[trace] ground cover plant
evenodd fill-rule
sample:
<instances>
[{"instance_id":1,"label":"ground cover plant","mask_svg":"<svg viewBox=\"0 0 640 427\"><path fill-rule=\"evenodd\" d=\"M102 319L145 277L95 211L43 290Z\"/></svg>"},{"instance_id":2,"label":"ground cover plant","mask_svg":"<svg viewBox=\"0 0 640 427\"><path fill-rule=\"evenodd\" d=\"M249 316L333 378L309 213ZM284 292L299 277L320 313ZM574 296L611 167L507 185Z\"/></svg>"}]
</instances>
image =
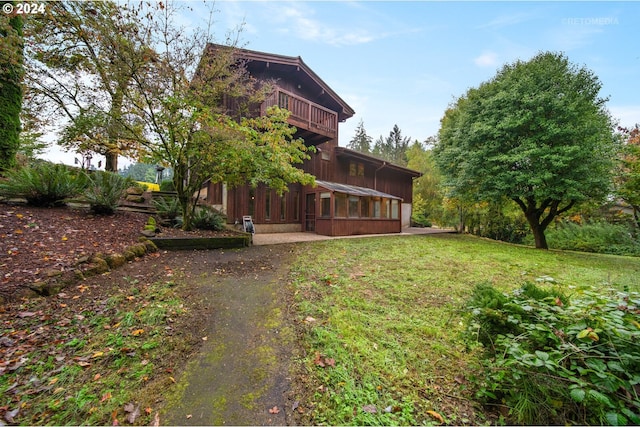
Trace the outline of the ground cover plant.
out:
<instances>
[{"instance_id":1,"label":"ground cover plant","mask_svg":"<svg viewBox=\"0 0 640 427\"><path fill-rule=\"evenodd\" d=\"M298 259L292 269L291 279L296 289L298 314L304 324L302 336L307 356L300 361L300 380L310 392L302 399L299 410L305 423L339 425L479 424L489 422L509 421L509 414L481 406L475 395L478 387L473 375L483 355L478 349L468 346L465 318L467 301L477 283L489 283L506 292L541 277L553 277L565 286L612 285L637 291L640 268L636 259L614 256L545 251L460 235L435 236L407 236L336 240L310 245L306 255Z\"/></svg>"},{"instance_id":2,"label":"ground cover plant","mask_svg":"<svg viewBox=\"0 0 640 427\"><path fill-rule=\"evenodd\" d=\"M470 338L477 335L477 341L482 343L485 353L478 396L492 402L503 402L508 406L510 418L519 424L553 425L562 424L603 425L638 425L640 421L640 399L638 395L640 380L640 294L612 289L595 289L591 287L562 287L556 283L551 287L543 283L551 279L546 277L537 284L528 283L509 293L502 292L487 284L480 284L475 287L471 301Z\"/></svg>"}]
</instances>

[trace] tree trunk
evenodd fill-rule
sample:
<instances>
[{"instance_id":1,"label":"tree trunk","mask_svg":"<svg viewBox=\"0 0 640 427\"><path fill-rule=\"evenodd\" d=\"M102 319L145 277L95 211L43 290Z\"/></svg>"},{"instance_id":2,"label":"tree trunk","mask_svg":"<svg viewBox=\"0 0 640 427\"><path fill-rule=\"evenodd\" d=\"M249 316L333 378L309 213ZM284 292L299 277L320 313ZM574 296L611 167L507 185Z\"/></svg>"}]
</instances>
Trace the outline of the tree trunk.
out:
<instances>
[{"instance_id":1,"label":"tree trunk","mask_svg":"<svg viewBox=\"0 0 640 427\"><path fill-rule=\"evenodd\" d=\"M545 229L539 224L537 222L533 223L529 220L530 227L532 231L533 237L534 235L535 247L538 249L548 249L548 246L545 234Z\"/></svg>"},{"instance_id":2,"label":"tree trunk","mask_svg":"<svg viewBox=\"0 0 640 427\"><path fill-rule=\"evenodd\" d=\"M109 152L105 154L105 170L107 171L114 172L114 173L118 171L118 153L116 152Z\"/></svg>"}]
</instances>

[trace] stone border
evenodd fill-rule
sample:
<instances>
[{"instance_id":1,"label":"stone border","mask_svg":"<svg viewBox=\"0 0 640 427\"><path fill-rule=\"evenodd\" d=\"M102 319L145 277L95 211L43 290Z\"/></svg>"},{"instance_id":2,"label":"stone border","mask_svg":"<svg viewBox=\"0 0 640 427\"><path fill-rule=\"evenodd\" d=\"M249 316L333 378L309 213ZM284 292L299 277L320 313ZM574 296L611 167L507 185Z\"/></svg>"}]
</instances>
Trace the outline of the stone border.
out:
<instances>
[{"instance_id":1,"label":"stone border","mask_svg":"<svg viewBox=\"0 0 640 427\"><path fill-rule=\"evenodd\" d=\"M160 249L173 250L217 249L240 248L251 246L251 235L247 234L245 235L223 237L213 237L209 238L197 237L168 238L152 237L148 239Z\"/></svg>"}]
</instances>

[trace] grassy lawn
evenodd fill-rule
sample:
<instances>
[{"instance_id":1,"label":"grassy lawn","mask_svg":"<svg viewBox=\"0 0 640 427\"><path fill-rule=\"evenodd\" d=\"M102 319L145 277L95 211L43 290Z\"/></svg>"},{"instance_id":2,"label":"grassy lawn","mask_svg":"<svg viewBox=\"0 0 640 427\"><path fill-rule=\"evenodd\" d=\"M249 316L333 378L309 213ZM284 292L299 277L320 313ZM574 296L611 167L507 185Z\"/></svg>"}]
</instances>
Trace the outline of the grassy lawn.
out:
<instances>
[{"instance_id":1,"label":"grassy lawn","mask_svg":"<svg viewBox=\"0 0 640 427\"><path fill-rule=\"evenodd\" d=\"M300 380L304 385L299 409L303 420L311 424L356 425L476 424L494 422L492 411L487 411L474 402L472 380L478 355L469 349L463 340L465 303L474 284L485 282L507 290L536 279L547 278L567 287L580 285L611 286L639 291L640 263L637 258L538 250L466 236L452 235L431 235L332 240L312 244L293 266L291 279L295 287L298 314L303 321L306 355L301 362Z\"/></svg>"}]
</instances>

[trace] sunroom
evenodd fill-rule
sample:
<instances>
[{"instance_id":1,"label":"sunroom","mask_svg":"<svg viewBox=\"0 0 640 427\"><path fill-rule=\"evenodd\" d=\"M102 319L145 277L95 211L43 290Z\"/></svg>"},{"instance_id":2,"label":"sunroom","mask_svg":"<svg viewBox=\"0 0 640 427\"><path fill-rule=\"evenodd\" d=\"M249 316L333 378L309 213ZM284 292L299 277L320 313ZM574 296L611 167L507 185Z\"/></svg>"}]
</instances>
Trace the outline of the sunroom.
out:
<instances>
[{"instance_id":1,"label":"sunroom","mask_svg":"<svg viewBox=\"0 0 640 427\"><path fill-rule=\"evenodd\" d=\"M401 229L401 220L402 198L368 188L331 182L316 180L317 187L313 189L315 193L315 207L308 206L316 212L314 228L316 233L324 235L335 236L368 234L399 233Z\"/></svg>"}]
</instances>

